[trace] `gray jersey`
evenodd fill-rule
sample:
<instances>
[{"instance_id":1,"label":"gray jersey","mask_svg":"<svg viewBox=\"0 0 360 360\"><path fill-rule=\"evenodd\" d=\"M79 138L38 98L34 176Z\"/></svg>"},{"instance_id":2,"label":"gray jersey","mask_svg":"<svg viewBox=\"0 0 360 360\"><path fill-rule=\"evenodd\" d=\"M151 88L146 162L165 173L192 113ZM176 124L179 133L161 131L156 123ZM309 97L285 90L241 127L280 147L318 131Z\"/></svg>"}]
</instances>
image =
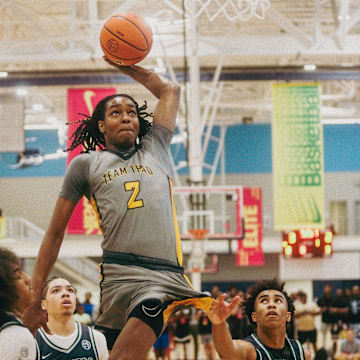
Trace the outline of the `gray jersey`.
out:
<instances>
[{"instance_id":1,"label":"gray jersey","mask_svg":"<svg viewBox=\"0 0 360 360\"><path fill-rule=\"evenodd\" d=\"M170 261L177 265L182 265L182 256L171 187L172 172L169 159L170 144L173 133L164 127L154 124L148 134L144 137L138 150L128 159L123 159L120 155L107 151L95 151L75 157L67 170L60 196L77 203L84 194L92 203L97 213L104 238L102 244L102 250L107 251L129 253Z\"/></svg>"}]
</instances>

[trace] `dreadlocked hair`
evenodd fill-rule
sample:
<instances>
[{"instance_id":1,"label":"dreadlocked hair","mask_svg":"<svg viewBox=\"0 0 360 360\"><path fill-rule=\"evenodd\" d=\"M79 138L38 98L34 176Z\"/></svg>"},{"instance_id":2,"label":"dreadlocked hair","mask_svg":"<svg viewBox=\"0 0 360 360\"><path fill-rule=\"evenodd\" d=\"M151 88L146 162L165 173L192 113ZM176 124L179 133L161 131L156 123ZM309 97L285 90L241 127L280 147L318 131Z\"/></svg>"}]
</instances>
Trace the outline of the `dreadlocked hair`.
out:
<instances>
[{"instance_id":1,"label":"dreadlocked hair","mask_svg":"<svg viewBox=\"0 0 360 360\"><path fill-rule=\"evenodd\" d=\"M77 146L82 145L84 150L81 152L86 153L92 150L98 150L96 149L104 150L106 147L105 137L100 131L98 127L98 120L105 120L105 115L106 105L108 101L116 97L125 97L131 100L135 104L136 110L140 125L138 137L140 141L147 133L153 124L146 119L149 117L153 117L153 113L148 113L145 111L147 108L147 103L145 100L143 105L140 107L136 101L129 95L125 94L114 94L106 97L97 104L91 116L80 113L78 114L85 117L81 120L68 123L67 124L73 124L80 123L80 124L69 139L73 141L70 146L66 151L70 151L76 148Z\"/></svg>"}]
</instances>

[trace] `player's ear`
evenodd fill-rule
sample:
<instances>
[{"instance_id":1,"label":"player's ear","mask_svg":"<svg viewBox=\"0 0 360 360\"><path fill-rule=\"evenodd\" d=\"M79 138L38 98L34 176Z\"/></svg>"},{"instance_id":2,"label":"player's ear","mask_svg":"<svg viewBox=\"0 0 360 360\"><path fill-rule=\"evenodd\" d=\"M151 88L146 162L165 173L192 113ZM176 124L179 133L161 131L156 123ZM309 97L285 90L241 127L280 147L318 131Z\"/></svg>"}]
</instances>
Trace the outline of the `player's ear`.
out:
<instances>
[{"instance_id":1,"label":"player's ear","mask_svg":"<svg viewBox=\"0 0 360 360\"><path fill-rule=\"evenodd\" d=\"M291 312L287 312L287 316L286 320L288 323L291 322L291 317L292 319Z\"/></svg>"},{"instance_id":2,"label":"player's ear","mask_svg":"<svg viewBox=\"0 0 360 360\"><path fill-rule=\"evenodd\" d=\"M105 125L105 121L101 120L99 120L98 123L98 127L100 132L104 134L106 131Z\"/></svg>"},{"instance_id":3,"label":"player's ear","mask_svg":"<svg viewBox=\"0 0 360 360\"><path fill-rule=\"evenodd\" d=\"M254 323L258 322L257 321L257 317L255 312L252 312L251 314L251 318Z\"/></svg>"},{"instance_id":4,"label":"player's ear","mask_svg":"<svg viewBox=\"0 0 360 360\"><path fill-rule=\"evenodd\" d=\"M41 300L41 306L42 310L45 310L43 311L47 310L46 300L45 302L45 300Z\"/></svg>"}]
</instances>

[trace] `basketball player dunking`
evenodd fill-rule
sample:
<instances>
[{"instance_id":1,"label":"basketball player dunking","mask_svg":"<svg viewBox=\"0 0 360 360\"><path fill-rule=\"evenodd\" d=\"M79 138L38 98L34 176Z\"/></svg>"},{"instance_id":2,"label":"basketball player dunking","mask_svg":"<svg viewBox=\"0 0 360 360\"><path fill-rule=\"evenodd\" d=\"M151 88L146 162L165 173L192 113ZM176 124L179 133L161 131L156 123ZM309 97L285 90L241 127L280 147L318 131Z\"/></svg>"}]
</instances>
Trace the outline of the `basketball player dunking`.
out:
<instances>
[{"instance_id":1,"label":"basketball player dunking","mask_svg":"<svg viewBox=\"0 0 360 360\"><path fill-rule=\"evenodd\" d=\"M286 324L291 321L294 311L294 306L291 300L283 289L284 285L275 280L260 282L250 289L244 303L246 314L251 322L256 328L255 332L243 340L232 340L226 321L233 309L237 306L240 301L240 297L235 297L230 304L225 302L225 295L222 295L212 303L208 316L213 324L212 331L214 343L217 351L222 359L251 360L306 360L310 359L305 353L299 341L287 338L286 333Z\"/></svg>"},{"instance_id":2,"label":"basketball player dunking","mask_svg":"<svg viewBox=\"0 0 360 360\"><path fill-rule=\"evenodd\" d=\"M122 67L104 59L109 63L148 89L158 100L151 125L147 120L146 104L140 107L133 98L126 94L116 94L105 98L98 103L91 117L82 121L73 136L73 142L69 151L81 144L87 152L74 158L66 172L63 186L38 255L32 281L34 293L33 304L26 313L25 322L31 329L46 325L41 315L40 301L44 284L57 258L67 224L76 205L83 195L90 199L98 216L104 238L102 244L103 251L100 314L96 322L96 328L104 332L111 350L110 359L144 359L174 311L183 306L194 306L208 310L212 301L210 297L194 291L184 274L181 246L172 193L172 174L169 156L170 144L173 135L180 94L179 86L153 72L138 66ZM104 151L95 151L99 147Z\"/></svg>"}]
</instances>

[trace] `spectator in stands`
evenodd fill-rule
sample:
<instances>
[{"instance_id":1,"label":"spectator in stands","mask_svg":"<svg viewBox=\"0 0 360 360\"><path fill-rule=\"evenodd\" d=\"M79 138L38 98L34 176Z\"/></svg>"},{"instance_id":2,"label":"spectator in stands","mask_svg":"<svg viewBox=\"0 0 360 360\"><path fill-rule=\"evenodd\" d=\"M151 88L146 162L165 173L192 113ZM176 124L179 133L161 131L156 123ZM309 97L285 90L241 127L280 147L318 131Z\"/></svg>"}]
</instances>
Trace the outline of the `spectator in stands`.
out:
<instances>
[{"instance_id":1,"label":"spectator in stands","mask_svg":"<svg viewBox=\"0 0 360 360\"><path fill-rule=\"evenodd\" d=\"M325 285L323 289L323 295L319 298L317 303L320 308L321 312L321 328L320 328L322 336L322 347L327 348L327 340L329 336L331 340L331 330L333 322L332 317L330 310L331 304L333 300L332 294L332 290L330 285Z\"/></svg>"},{"instance_id":2,"label":"spectator in stands","mask_svg":"<svg viewBox=\"0 0 360 360\"><path fill-rule=\"evenodd\" d=\"M216 358L216 352L213 341L212 336L212 325L208 317L204 311L202 310L198 310L197 316L198 322L198 332L200 335L201 340L201 344L203 345L206 358L206 360L215 360Z\"/></svg>"},{"instance_id":3,"label":"spectator in stands","mask_svg":"<svg viewBox=\"0 0 360 360\"><path fill-rule=\"evenodd\" d=\"M30 286L30 277L22 270L19 258L11 251L4 248L0 248L0 359L5 360L36 360L36 343L30 331L23 325L21 320L25 309L29 306L31 301Z\"/></svg>"},{"instance_id":4,"label":"spectator in stands","mask_svg":"<svg viewBox=\"0 0 360 360\"><path fill-rule=\"evenodd\" d=\"M216 299L219 295L220 297L221 292L218 285L213 285L211 288L210 294L211 292L211 297L215 298Z\"/></svg>"},{"instance_id":5,"label":"spectator in stands","mask_svg":"<svg viewBox=\"0 0 360 360\"><path fill-rule=\"evenodd\" d=\"M339 288L336 291L335 296L331 304L330 313L332 314L334 323L333 328L333 334L339 334L341 330L346 330L349 311L349 300L345 297L343 289Z\"/></svg>"},{"instance_id":6,"label":"spectator in stands","mask_svg":"<svg viewBox=\"0 0 360 360\"><path fill-rule=\"evenodd\" d=\"M85 312L84 305L82 304L80 304L76 307L77 311L73 316L75 320L76 321L83 324L87 325L91 325L92 321L92 320L89 314Z\"/></svg>"},{"instance_id":7,"label":"spectator in stands","mask_svg":"<svg viewBox=\"0 0 360 360\"><path fill-rule=\"evenodd\" d=\"M243 339L250 335L254 330L246 315L243 307L239 303L234 309L231 314L227 319L227 321L232 339ZM244 301L245 295L242 291L238 291L238 295L242 302Z\"/></svg>"},{"instance_id":8,"label":"spectator in stands","mask_svg":"<svg viewBox=\"0 0 360 360\"><path fill-rule=\"evenodd\" d=\"M355 338L355 333L353 329L348 329L346 333L347 337L346 340L344 340L340 346L340 350L338 354L335 356L335 360L356 360L360 359L360 341L356 339Z\"/></svg>"},{"instance_id":9,"label":"spectator in stands","mask_svg":"<svg viewBox=\"0 0 360 360\"><path fill-rule=\"evenodd\" d=\"M190 327L190 313L189 309L179 310L175 315L174 324L174 343L175 347L176 359L181 359L185 360L189 359L189 345L191 340ZM181 356L182 353L182 358Z\"/></svg>"},{"instance_id":10,"label":"spectator in stands","mask_svg":"<svg viewBox=\"0 0 360 360\"><path fill-rule=\"evenodd\" d=\"M198 360L199 341L198 336L199 338L198 328L197 311L197 309L193 308L190 309L191 313L190 328L190 333L192 337L193 343L193 352L194 360ZM212 295L208 292L205 292L210 296Z\"/></svg>"},{"instance_id":11,"label":"spectator in stands","mask_svg":"<svg viewBox=\"0 0 360 360\"><path fill-rule=\"evenodd\" d=\"M354 285L352 288L352 295L350 305L350 324L354 327L356 332L359 331L360 323L360 290L358 285Z\"/></svg>"},{"instance_id":12,"label":"spectator in stands","mask_svg":"<svg viewBox=\"0 0 360 360\"><path fill-rule=\"evenodd\" d=\"M347 287L344 289L344 296L350 300L350 299L352 295L352 293L351 288Z\"/></svg>"},{"instance_id":13,"label":"spectator in stands","mask_svg":"<svg viewBox=\"0 0 360 360\"><path fill-rule=\"evenodd\" d=\"M299 290L297 294L298 301L295 304L295 317L297 320L297 332L299 341L303 344L308 343L308 350L310 354L311 352L309 345L310 344L312 345L314 356L317 351L317 332L315 324L315 316L320 314L320 310L317 304L312 301L308 301L307 294L303 291Z\"/></svg>"},{"instance_id":14,"label":"spectator in stands","mask_svg":"<svg viewBox=\"0 0 360 360\"><path fill-rule=\"evenodd\" d=\"M228 293L227 300L229 302L231 302L234 297L238 295L239 291L240 292L236 286L231 286Z\"/></svg>"},{"instance_id":15,"label":"spectator in stands","mask_svg":"<svg viewBox=\"0 0 360 360\"><path fill-rule=\"evenodd\" d=\"M348 329L349 328L351 313L351 308L352 293L351 288L347 287L344 290L344 296L348 304L349 309L348 313L345 318L346 319L346 323Z\"/></svg>"},{"instance_id":16,"label":"spectator in stands","mask_svg":"<svg viewBox=\"0 0 360 360\"><path fill-rule=\"evenodd\" d=\"M169 334L169 327L167 326L164 331L158 338L154 344L154 349L156 360L170 360L170 351L169 347L170 343Z\"/></svg>"},{"instance_id":17,"label":"spectator in stands","mask_svg":"<svg viewBox=\"0 0 360 360\"><path fill-rule=\"evenodd\" d=\"M94 319L94 314L95 306L91 301L92 294L90 292L86 292L85 295L85 299L83 303L81 304L85 307L84 308L85 313L90 314L88 315L92 318L90 319Z\"/></svg>"}]
</instances>

